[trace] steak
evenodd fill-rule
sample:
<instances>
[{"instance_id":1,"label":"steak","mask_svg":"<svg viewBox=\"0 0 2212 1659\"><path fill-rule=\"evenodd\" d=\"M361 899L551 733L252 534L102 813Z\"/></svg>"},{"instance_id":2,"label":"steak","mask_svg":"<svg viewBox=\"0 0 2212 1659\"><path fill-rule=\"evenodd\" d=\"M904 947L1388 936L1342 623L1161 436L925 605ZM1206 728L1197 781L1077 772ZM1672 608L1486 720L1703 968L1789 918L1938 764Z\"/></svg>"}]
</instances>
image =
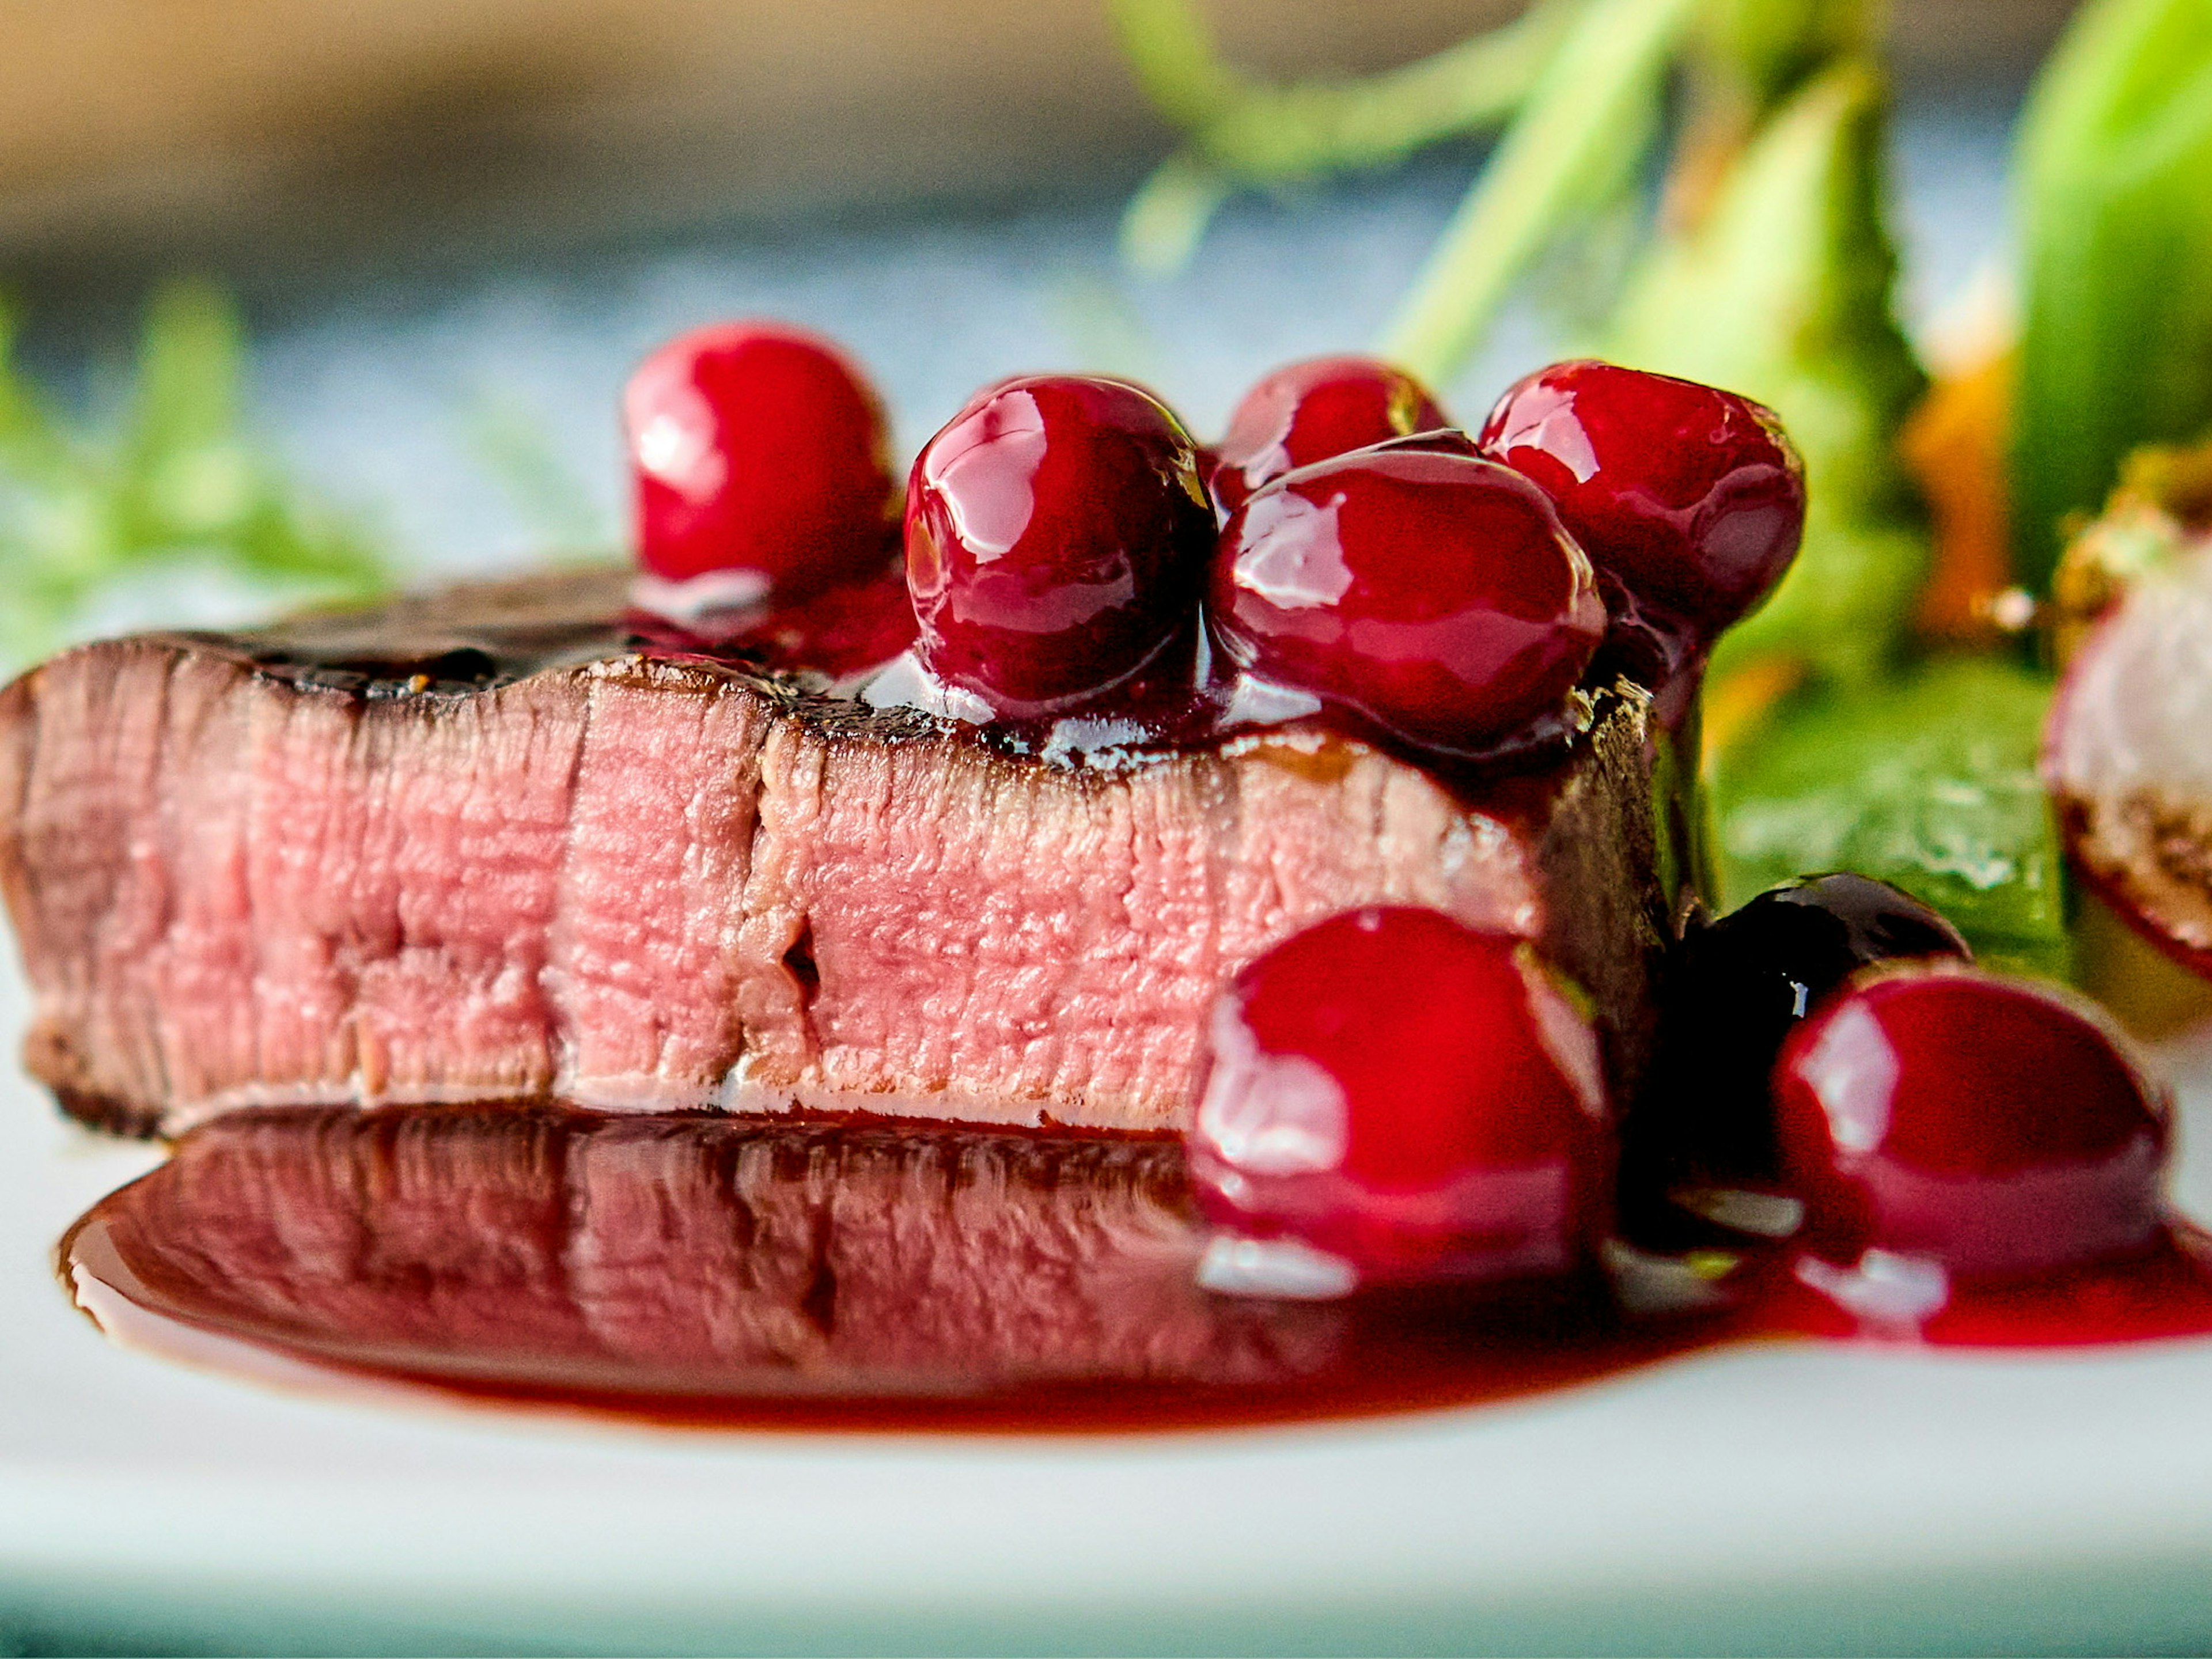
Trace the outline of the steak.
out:
<instances>
[{"instance_id":1,"label":"steak","mask_svg":"<svg viewBox=\"0 0 2212 1659\"><path fill-rule=\"evenodd\" d=\"M1650 1043L1650 975L1684 897L1687 818L1644 692L1624 683L1595 696L1590 726L1547 769L1461 788L1393 754L1304 726L1260 732L1210 748L1048 759L912 709L878 709L740 663L642 646L621 629L626 575L611 571L463 586L243 635L152 634L72 649L0 691L0 879L37 1000L27 1063L73 1113L116 1127L168 1132L237 1106L564 1100L605 1109L845 1110L1004 1123L1170 1131L1182 1121L1207 1005L1224 978L1264 948L1324 915L1370 902L1424 904L1536 942L1590 994L1616 1088L1633 1080Z\"/></svg>"}]
</instances>

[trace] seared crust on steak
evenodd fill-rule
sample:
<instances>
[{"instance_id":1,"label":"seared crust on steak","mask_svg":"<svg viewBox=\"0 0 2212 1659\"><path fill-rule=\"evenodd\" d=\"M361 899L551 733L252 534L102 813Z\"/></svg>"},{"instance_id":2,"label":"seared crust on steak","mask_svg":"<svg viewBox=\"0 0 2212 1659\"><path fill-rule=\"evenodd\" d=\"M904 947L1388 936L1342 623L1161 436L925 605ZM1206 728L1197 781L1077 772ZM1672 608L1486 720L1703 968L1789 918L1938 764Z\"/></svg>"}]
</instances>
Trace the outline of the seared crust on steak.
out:
<instances>
[{"instance_id":1,"label":"seared crust on steak","mask_svg":"<svg viewBox=\"0 0 2212 1659\"><path fill-rule=\"evenodd\" d=\"M1095 767L1012 756L971 731L911 710L878 710L727 662L633 649L619 629L623 577L594 573L465 586L242 635L152 635L73 649L0 691L0 878L38 1002L27 1064L79 1115L171 1130L239 1105L563 1099L607 1109L860 1109L942 1119L1156 1130L1181 1122L1206 1006L1228 974L1292 930L1363 902L1419 903L1532 939L1591 994L1617 1085L1639 1073L1649 1037L1649 975L1680 902L1659 874L1681 871L1644 694L1625 685L1598 697L1593 726L1555 766L1462 793L1408 761L1316 729L1294 727Z\"/></svg>"}]
</instances>

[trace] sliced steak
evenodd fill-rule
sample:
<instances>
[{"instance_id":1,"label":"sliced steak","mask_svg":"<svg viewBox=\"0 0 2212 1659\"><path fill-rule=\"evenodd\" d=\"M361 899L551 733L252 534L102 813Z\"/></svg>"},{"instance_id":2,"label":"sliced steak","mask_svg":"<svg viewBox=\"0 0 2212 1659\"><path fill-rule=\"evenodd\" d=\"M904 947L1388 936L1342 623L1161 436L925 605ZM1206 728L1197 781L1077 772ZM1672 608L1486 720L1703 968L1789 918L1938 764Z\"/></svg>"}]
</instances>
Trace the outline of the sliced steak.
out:
<instances>
[{"instance_id":1,"label":"sliced steak","mask_svg":"<svg viewBox=\"0 0 2212 1659\"><path fill-rule=\"evenodd\" d=\"M1652 959L1679 908L1680 823L1642 693L1625 685L1599 697L1594 727L1553 768L1461 795L1415 765L1345 739L1294 727L1209 749L1065 765L1006 752L986 736L910 711L878 711L730 663L635 648L618 629L623 579L595 574L466 587L245 635L152 635L73 649L0 692L0 877L38 1001L27 1063L80 1115L167 1131L237 1105L565 1099L607 1109L849 1109L951 1119L1166 1130L1183 1112L1204 1008L1223 978L1270 943L1326 915L1369 902L1417 902L1535 939L1591 993L1618 1082L1642 1066Z\"/></svg>"}]
</instances>

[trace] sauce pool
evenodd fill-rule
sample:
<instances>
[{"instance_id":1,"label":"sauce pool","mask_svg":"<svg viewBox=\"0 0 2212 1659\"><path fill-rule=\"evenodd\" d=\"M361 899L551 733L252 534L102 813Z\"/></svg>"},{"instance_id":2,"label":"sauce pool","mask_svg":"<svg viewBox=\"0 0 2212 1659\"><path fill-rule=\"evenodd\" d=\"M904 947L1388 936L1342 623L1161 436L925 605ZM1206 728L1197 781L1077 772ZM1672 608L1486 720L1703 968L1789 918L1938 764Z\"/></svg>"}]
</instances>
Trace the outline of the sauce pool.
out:
<instances>
[{"instance_id":1,"label":"sauce pool","mask_svg":"<svg viewBox=\"0 0 2212 1659\"><path fill-rule=\"evenodd\" d=\"M1718 1344L1796 1335L2014 1347L2212 1334L2212 1249L2178 1224L2144 1257L2032 1284L1966 1287L1830 1269L1777 1248L1723 1265L1620 1255L1607 1275L1506 1297L1429 1293L1304 1303L1223 1297L1200 1288L1195 1271L1205 1246L1173 1140L963 1130L860 1118L805 1121L596 1114L509 1105L383 1109L306 1109L233 1115L184 1136L167 1164L98 1203L61 1242L57 1265L79 1304L118 1341L262 1381L573 1411L694 1428L1096 1432L1279 1423L1472 1406L1587 1383Z\"/></svg>"}]
</instances>

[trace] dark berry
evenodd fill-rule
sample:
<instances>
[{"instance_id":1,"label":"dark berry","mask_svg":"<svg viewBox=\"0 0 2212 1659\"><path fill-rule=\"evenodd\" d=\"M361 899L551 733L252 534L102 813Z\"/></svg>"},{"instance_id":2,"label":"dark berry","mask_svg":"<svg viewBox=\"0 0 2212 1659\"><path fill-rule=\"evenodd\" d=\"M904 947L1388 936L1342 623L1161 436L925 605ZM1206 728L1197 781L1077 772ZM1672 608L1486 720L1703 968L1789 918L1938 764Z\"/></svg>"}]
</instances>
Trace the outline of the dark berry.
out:
<instances>
[{"instance_id":1,"label":"dark berry","mask_svg":"<svg viewBox=\"0 0 2212 1659\"><path fill-rule=\"evenodd\" d=\"M1696 383L1589 360L1559 363L1523 379L1504 395L1483 426L1480 441L1485 451L1541 484L1595 565L1614 576L1649 611L1658 611L1706 642L1750 610L1775 586L1796 554L1802 530L1806 497L1802 462L1772 412L1745 398Z\"/></svg>"},{"instance_id":2,"label":"dark berry","mask_svg":"<svg viewBox=\"0 0 2212 1659\"><path fill-rule=\"evenodd\" d=\"M1030 376L1004 381L981 392L925 447L912 469L906 512L906 567L925 665L942 680L980 695L1000 714L1050 713L1127 679L1193 625L1215 524L1191 438L1165 406L1144 390L1118 380L1085 376Z\"/></svg>"},{"instance_id":3,"label":"dark berry","mask_svg":"<svg viewBox=\"0 0 2212 1659\"><path fill-rule=\"evenodd\" d=\"M1856 874L1834 873L1794 882L1761 894L1718 921L1692 927L1676 949L1666 977L1659 1046L1650 1076L1628 1115L1625 1180L1632 1211L1676 1185L1725 1186L1771 1183L1777 1173L1768 1086L1776 1057L1788 1035L1857 969L1882 962L1924 957L1969 958L1964 939L1938 913L1892 886Z\"/></svg>"},{"instance_id":4,"label":"dark berry","mask_svg":"<svg viewBox=\"0 0 2212 1659\"><path fill-rule=\"evenodd\" d=\"M1217 641L1230 663L1264 679L1312 694L1416 744L1464 750L1499 744L1560 708L1595 652L1607 622L1590 568L1541 492L1511 470L1474 458L1425 448L1395 447L1354 453L1291 473L1250 497L1225 523L1213 566L1209 616Z\"/></svg>"},{"instance_id":5,"label":"dark berry","mask_svg":"<svg viewBox=\"0 0 2212 1659\"><path fill-rule=\"evenodd\" d=\"M1448 427L1449 420L1430 393L1413 376L1373 359L1346 355L1291 363L1267 374L1249 391L1231 416L1227 433L1215 449L1211 483L1220 512L1234 511L1253 491L1291 471L1394 437Z\"/></svg>"},{"instance_id":6,"label":"dark berry","mask_svg":"<svg viewBox=\"0 0 2212 1659\"><path fill-rule=\"evenodd\" d=\"M1803 1241L1820 1255L1849 1263L1869 1249L1923 1258L1964 1276L2026 1274L2106 1260L2150 1244L2160 1229L2160 1182L2168 1138L2166 1104L2100 1013L2052 988L1952 965L1876 969L1834 996L1786 1042L1773 1074L1777 1130L1784 1178L1806 1205Z\"/></svg>"},{"instance_id":7,"label":"dark berry","mask_svg":"<svg viewBox=\"0 0 2212 1659\"><path fill-rule=\"evenodd\" d=\"M655 351L632 375L623 400L626 436L636 483L636 552L647 574L670 585L720 575L715 597L735 602L774 592L790 598L869 575L884 560L894 519L884 410L858 372L831 343L804 331L774 322L751 321L714 326L682 336Z\"/></svg>"},{"instance_id":8,"label":"dark berry","mask_svg":"<svg viewBox=\"0 0 2212 1659\"><path fill-rule=\"evenodd\" d=\"M1211 1024L1211 1057L1188 1142L1192 1177L1206 1215L1244 1237L1289 1239L1345 1263L1363 1283L1508 1279L1560 1273L1580 1262L1603 1224L1610 1147L1596 1039L1590 1027L1521 940L1474 932L1437 911L1371 908L1336 916L1298 933L1246 966L1218 1000Z\"/></svg>"}]
</instances>

